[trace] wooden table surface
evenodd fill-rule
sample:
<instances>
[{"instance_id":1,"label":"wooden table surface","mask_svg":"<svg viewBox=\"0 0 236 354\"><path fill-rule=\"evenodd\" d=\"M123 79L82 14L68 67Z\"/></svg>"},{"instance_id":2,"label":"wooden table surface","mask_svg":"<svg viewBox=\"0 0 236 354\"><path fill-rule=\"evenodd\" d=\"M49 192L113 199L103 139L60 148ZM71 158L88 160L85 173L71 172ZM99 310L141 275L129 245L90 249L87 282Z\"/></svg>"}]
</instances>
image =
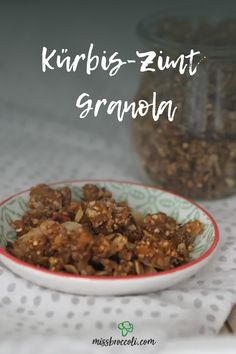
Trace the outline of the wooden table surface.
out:
<instances>
[{"instance_id":1,"label":"wooden table surface","mask_svg":"<svg viewBox=\"0 0 236 354\"><path fill-rule=\"evenodd\" d=\"M220 332L220 335L236 335L236 306L235 306L226 322L225 323L223 327Z\"/></svg>"}]
</instances>

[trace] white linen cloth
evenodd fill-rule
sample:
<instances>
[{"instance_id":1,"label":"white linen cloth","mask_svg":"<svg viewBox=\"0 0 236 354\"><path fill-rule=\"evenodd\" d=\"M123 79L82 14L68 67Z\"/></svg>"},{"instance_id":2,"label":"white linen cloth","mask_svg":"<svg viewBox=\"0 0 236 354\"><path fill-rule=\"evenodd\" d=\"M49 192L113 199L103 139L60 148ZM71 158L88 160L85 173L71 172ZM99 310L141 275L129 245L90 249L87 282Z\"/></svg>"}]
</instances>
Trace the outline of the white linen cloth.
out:
<instances>
[{"instance_id":1,"label":"white linen cloth","mask_svg":"<svg viewBox=\"0 0 236 354\"><path fill-rule=\"evenodd\" d=\"M214 258L205 268L192 278L164 291L140 296L98 297L77 296L55 292L38 286L18 277L0 265L0 353L6 354L12 352L7 350L12 346L12 350L25 339L28 343L20 353L28 354L35 352L35 345L40 342L37 336L43 336L43 341L54 343L52 335L57 336L57 352L53 346L53 353L61 354L65 353L61 337L65 336L70 343L67 353L92 353L102 348L90 344L94 338L121 338L116 324L128 320L135 326L132 335L138 338L154 338L162 348L166 338L189 336L215 335L219 332L236 301L236 196L222 200L201 203L216 219L220 227L220 244ZM127 150L127 146L115 139L113 143L94 135L69 126L51 121L44 122L32 120L28 117L22 117L18 114L7 120L2 116L0 120L0 149L1 153L0 164L0 199L40 182L59 181L69 179L100 178L122 180L134 180L142 182L143 176L136 164L132 150ZM147 346L146 351L157 351L157 347ZM36 335L35 340L27 341L32 335ZM126 347L128 352L131 347ZM20 335L21 341L17 340Z\"/></svg>"}]
</instances>

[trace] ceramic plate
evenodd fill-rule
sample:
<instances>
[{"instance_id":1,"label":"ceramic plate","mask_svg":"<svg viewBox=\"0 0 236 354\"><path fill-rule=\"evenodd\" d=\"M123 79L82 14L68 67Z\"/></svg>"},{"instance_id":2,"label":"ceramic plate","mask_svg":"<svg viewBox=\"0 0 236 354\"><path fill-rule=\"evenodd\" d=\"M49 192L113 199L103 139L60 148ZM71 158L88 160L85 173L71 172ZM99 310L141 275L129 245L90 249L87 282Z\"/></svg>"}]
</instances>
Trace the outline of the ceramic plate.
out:
<instances>
[{"instance_id":1,"label":"ceramic plate","mask_svg":"<svg viewBox=\"0 0 236 354\"><path fill-rule=\"evenodd\" d=\"M86 295L113 295L136 294L146 293L164 289L174 285L183 280L188 278L205 266L212 256L219 240L218 228L215 221L209 213L195 203L175 194L157 188L125 182L105 181L69 181L53 184L55 187L67 185L71 187L74 198L80 198L81 192L81 187L86 183L95 183L99 186L104 187L111 191L117 201L127 200L129 205L143 214L154 213L161 211L176 219L180 223L185 223L190 220L199 219L204 225L204 232L196 238L194 250L191 255L192 260L188 264L166 271L153 274L115 277L101 276L83 276L52 272L26 263L17 259L5 250L6 242L16 237L15 231L9 226L10 220L20 218L26 209L26 205L29 194L29 190L17 194L7 199L0 204L0 259L5 266L15 273L26 279L45 287L63 292Z\"/></svg>"}]
</instances>

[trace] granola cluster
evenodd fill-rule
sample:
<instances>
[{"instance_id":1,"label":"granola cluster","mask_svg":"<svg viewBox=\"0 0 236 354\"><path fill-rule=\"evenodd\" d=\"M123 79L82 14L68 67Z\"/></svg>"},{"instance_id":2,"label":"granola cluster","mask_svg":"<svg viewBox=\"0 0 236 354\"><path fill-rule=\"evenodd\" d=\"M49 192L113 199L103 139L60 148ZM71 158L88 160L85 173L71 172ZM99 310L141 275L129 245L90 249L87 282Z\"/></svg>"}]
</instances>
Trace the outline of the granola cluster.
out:
<instances>
[{"instance_id":1,"label":"granola cluster","mask_svg":"<svg viewBox=\"0 0 236 354\"><path fill-rule=\"evenodd\" d=\"M47 185L41 184L31 188L28 209L21 219L12 221L12 227L16 230L17 236L16 240L8 243L7 250L16 257L29 263L55 271L84 275L103 275L110 276L153 273L173 268L186 263L190 261L190 252L192 251L194 238L203 232L203 225L197 220L181 225L175 220L163 213L142 216L131 208L124 202L116 202L109 191L92 184L86 184L82 189L82 196L80 200L72 200L70 187L66 187L54 189Z\"/></svg>"},{"instance_id":2,"label":"granola cluster","mask_svg":"<svg viewBox=\"0 0 236 354\"><path fill-rule=\"evenodd\" d=\"M153 122L151 109L144 118L139 115L134 123L134 142L141 159L143 167L152 180L159 186L192 198L205 199L211 199L223 197L236 193L236 68L234 56L227 49L235 43L236 21L229 19L213 23L201 22L194 24L185 17L167 17L159 21L152 33L150 29L150 41L156 36L156 42L163 38L170 47L166 49L166 55L178 56L182 48L196 46L206 57L198 67L196 75L180 75L178 70L151 71L144 73L137 94L136 100L144 100L151 103L153 92L158 92L159 100L171 99L178 108L175 114L174 121L170 124L164 117L157 122ZM172 46L173 42L180 45ZM221 54L217 57L216 52Z\"/></svg>"}]
</instances>

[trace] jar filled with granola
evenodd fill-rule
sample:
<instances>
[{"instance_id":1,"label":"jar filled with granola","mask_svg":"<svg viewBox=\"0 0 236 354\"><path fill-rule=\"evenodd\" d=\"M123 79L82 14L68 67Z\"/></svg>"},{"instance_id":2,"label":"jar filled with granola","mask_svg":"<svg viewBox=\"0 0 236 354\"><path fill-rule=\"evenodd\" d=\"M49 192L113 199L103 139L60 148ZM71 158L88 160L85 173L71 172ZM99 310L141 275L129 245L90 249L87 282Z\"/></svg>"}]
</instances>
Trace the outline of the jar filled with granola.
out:
<instances>
[{"instance_id":1,"label":"jar filled with granola","mask_svg":"<svg viewBox=\"0 0 236 354\"><path fill-rule=\"evenodd\" d=\"M164 53L172 58L176 58L183 53L188 53L191 48L200 51L205 58L198 67L197 72L193 77L187 74L182 75L175 69L148 71L144 73L135 99L151 102L153 96L153 92L157 92L158 100L167 100L171 99L177 108L173 122L168 121L164 114L158 121L154 121L150 111L145 117L137 117L134 122L135 144L145 170L157 186L173 191L191 198L204 199L218 198L230 195L236 192L236 40L236 19L226 14L223 19L217 18L209 20L209 12L204 15L198 12L193 16L191 11L180 9L171 15L171 11L166 15L160 13L139 23L138 28L138 34L149 50L154 50L158 53Z\"/></svg>"}]
</instances>

